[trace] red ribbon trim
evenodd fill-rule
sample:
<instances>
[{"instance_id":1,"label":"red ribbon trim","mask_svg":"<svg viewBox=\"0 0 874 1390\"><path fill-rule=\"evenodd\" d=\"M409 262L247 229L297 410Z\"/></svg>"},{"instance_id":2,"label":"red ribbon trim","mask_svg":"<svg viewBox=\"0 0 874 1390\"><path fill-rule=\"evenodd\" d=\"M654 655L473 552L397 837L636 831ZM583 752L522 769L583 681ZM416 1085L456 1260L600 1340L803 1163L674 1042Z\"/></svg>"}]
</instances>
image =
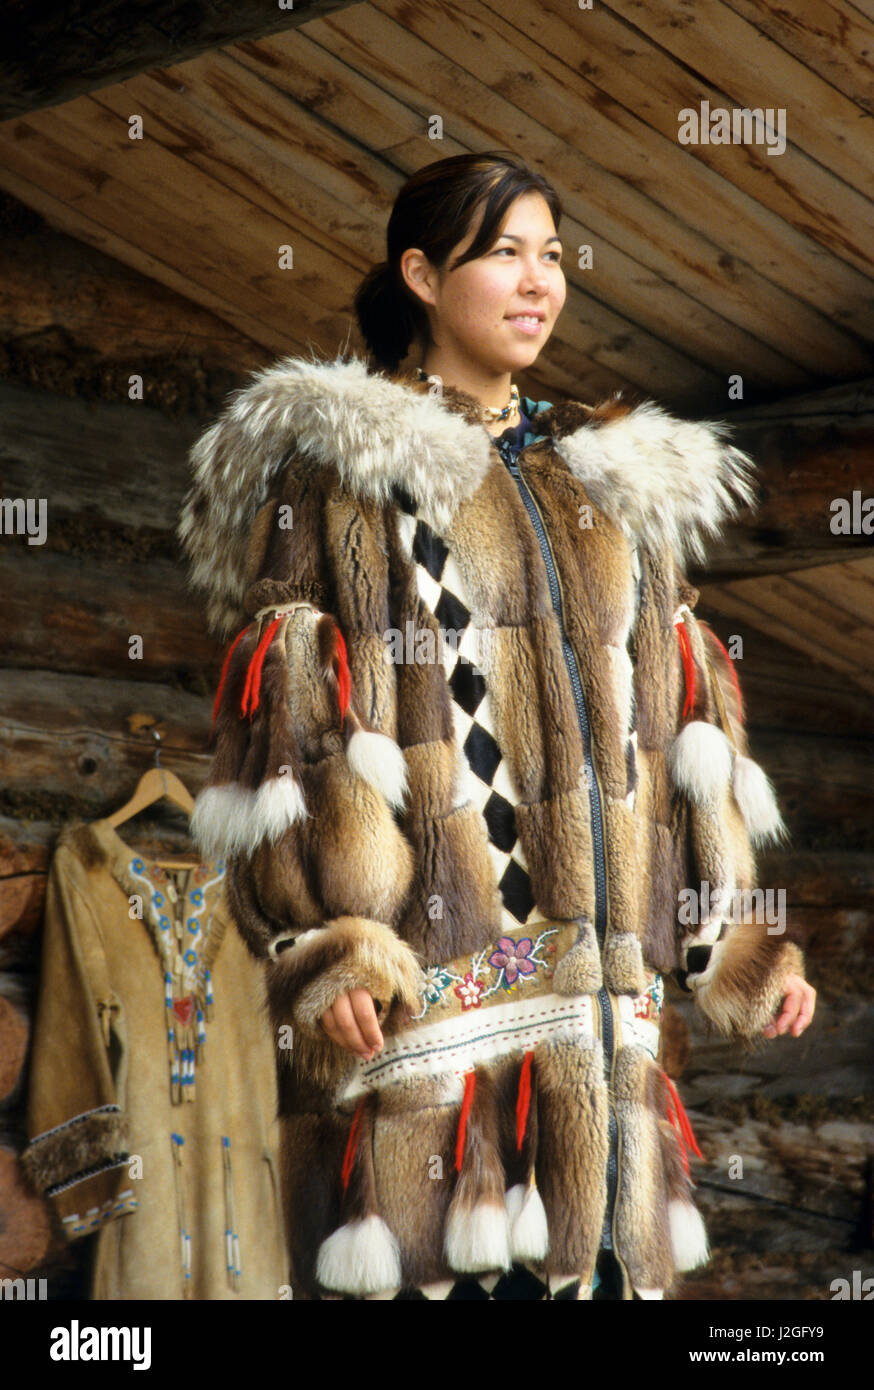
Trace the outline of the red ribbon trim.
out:
<instances>
[{"instance_id":1,"label":"red ribbon trim","mask_svg":"<svg viewBox=\"0 0 874 1390\"><path fill-rule=\"evenodd\" d=\"M348 663L346 644L339 626L335 624L337 647L338 672L337 674L341 728L350 702L351 694L351 678Z\"/></svg>"},{"instance_id":2,"label":"red ribbon trim","mask_svg":"<svg viewBox=\"0 0 874 1390\"><path fill-rule=\"evenodd\" d=\"M356 1157L363 1110L366 1103L366 1095L359 1103L354 1113L345 1151L341 1172L342 1186L344 1197L348 1188Z\"/></svg>"},{"instance_id":3,"label":"red ribbon trim","mask_svg":"<svg viewBox=\"0 0 874 1390\"><path fill-rule=\"evenodd\" d=\"M517 1098L516 1115L516 1128L517 1150L521 1151L525 1134L530 1106L531 1092L531 1067L533 1059L533 1051L527 1051L524 1056L520 1075Z\"/></svg>"},{"instance_id":4,"label":"red ribbon trim","mask_svg":"<svg viewBox=\"0 0 874 1390\"><path fill-rule=\"evenodd\" d=\"M692 1127L675 1086L671 1079L664 1070L660 1069L664 1078L669 1091L669 1098L667 1104L667 1110L668 1118L685 1144L697 1158L704 1159L696 1140ZM689 1166L685 1151L681 1148L684 1164L688 1174Z\"/></svg>"},{"instance_id":5,"label":"red ribbon trim","mask_svg":"<svg viewBox=\"0 0 874 1390\"><path fill-rule=\"evenodd\" d=\"M215 723L220 709L226 683L230 664L233 653L242 638L251 626L251 622L242 629L234 640L228 651L223 664L216 697L214 703L209 734L209 738L211 739Z\"/></svg>"},{"instance_id":6,"label":"red ribbon trim","mask_svg":"<svg viewBox=\"0 0 874 1390\"><path fill-rule=\"evenodd\" d=\"M690 639L683 620L675 624L680 645L685 675L686 695L682 715L683 720L693 710L695 701L696 683L695 663L692 654Z\"/></svg>"},{"instance_id":7,"label":"red ribbon trim","mask_svg":"<svg viewBox=\"0 0 874 1390\"><path fill-rule=\"evenodd\" d=\"M461 1109L457 1136L455 1160L456 1171L460 1173L462 1167L468 1118L472 1104L476 1079L473 1069L465 1075L465 1086Z\"/></svg>"},{"instance_id":8,"label":"red ribbon trim","mask_svg":"<svg viewBox=\"0 0 874 1390\"><path fill-rule=\"evenodd\" d=\"M261 674L267 650L282 620L281 616L274 619L267 627L257 646L249 665L241 706L241 713L244 717L247 713L251 719L258 707L260 699Z\"/></svg>"},{"instance_id":9,"label":"red ribbon trim","mask_svg":"<svg viewBox=\"0 0 874 1390\"><path fill-rule=\"evenodd\" d=\"M708 630L711 636L724 655L726 661L729 669L735 690L738 702L739 717L743 719L743 698L734 662L724 645L716 635L712 628L707 624Z\"/></svg>"}]
</instances>

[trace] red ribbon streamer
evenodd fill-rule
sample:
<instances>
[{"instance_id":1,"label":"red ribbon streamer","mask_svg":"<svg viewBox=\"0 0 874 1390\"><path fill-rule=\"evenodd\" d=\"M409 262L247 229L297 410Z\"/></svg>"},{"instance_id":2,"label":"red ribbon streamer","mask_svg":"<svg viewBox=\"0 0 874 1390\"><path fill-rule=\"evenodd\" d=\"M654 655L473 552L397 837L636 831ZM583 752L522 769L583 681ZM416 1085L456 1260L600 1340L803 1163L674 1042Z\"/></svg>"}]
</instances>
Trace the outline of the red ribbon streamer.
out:
<instances>
[{"instance_id":1,"label":"red ribbon streamer","mask_svg":"<svg viewBox=\"0 0 874 1390\"><path fill-rule=\"evenodd\" d=\"M520 1075L517 1098L516 1115L516 1127L517 1149L521 1151L526 1129L530 1105L531 1093L531 1068L533 1057L533 1051L527 1051L524 1056Z\"/></svg>"},{"instance_id":2,"label":"red ribbon streamer","mask_svg":"<svg viewBox=\"0 0 874 1390\"><path fill-rule=\"evenodd\" d=\"M465 1075L465 1086L458 1126L455 1161L456 1171L460 1173L462 1167L467 1125L469 1115L473 1099L475 1084L475 1071L472 1070Z\"/></svg>"},{"instance_id":3,"label":"red ribbon streamer","mask_svg":"<svg viewBox=\"0 0 874 1390\"><path fill-rule=\"evenodd\" d=\"M355 1111L351 1125L344 1156L341 1173L341 1177L344 1197L348 1188L356 1157L362 1114L367 1098L365 1096L359 1103Z\"/></svg>"},{"instance_id":4,"label":"red ribbon streamer","mask_svg":"<svg viewBox=\"0 0 874 1390\"><path fill-rule=\"evenodd\" d=\"M337 673L341 727L350 702L351 690L351 678L348 664L346 644L339 626L335 624L337 643L338 675Z\"/></svg>"},{"instance_id":5,"label":"red ribbon streamer","mask_svg":"<svg viewBox=\"0 0 874 1390\"><path fill-rule=\"evenodd\" d=\"M686 689L686 695L682 715L684 719L694 708L696 685L695 663L692 654L690 640L683 621L676 623L677 634L681 649L685 675Z\"/></svg>"},{"instance_id":6,"label":"red ribbon streamer","mask_svg":"<svg viewBox=\"0 0 874 1390\"><path fill-rule=\"evenodd\" d=\"M267 627L257 646L249 665L241 706L241 712L244 716L248 713L250 720L258 707L260 698L261 673L267 650L283 618L278 616Z\"/></svg>"},{"instance_id":7,"label":"red ribbon streamer","mask_svg":"<svg viewBox=\"0 0 874 1390\"><path fill-rule=\"evenodd\" d=\"M239 632L229 649L223 665L216 697L214 703L209 734L211 740L213 729L221 704L225 687L230 664L233 653L242 638L251 626L251 622Z\"/></svg>"},{"instance_id":8,"label":"red ribbon streamer","mask_svg":"<svg viewBox=\"0 0 874 1390\"><path fill-rule=\"evenodd\" d=\"M703 1157L694 1135L692 1127L675 1086L670 1078L664 1070L660 1069L664 1078L676 1111L675 1115L671 1113L670 1100L668 1104L668 1117L689 1149L699 1158ZM688 1173L688 1163L683 1151L684 1160Z\"/></svg>"},{"instance_id":9,"label":"red ribbon streamer","mask_svg":"<svg viewBox=\"0 0 874 1390\"><path fill-rule=\"evenodd\" d=\"M734 686L738 702L739 717L743 718L743 698L735 667L735 663L728 652L728 650L716 635L712 628L707 624L708 630L711 636L725 656Z\"/></svg>"},{"instance_id":10,"label":"red ribbon streamer","mask_svg":"<svg viewBox=\"0 0 874 1390\"><path fill-rule=\"evenodd\" d=\"M668 1096L666 1107L666 1113L671 1124L677 1132L682 1142L682 1135L676 1115L669 1096ZM689 1162L684 1144L680 1142L679 1149L684 1168L687 1176L690 1176L690 1167Z\"/></svg>"}]
</instances>

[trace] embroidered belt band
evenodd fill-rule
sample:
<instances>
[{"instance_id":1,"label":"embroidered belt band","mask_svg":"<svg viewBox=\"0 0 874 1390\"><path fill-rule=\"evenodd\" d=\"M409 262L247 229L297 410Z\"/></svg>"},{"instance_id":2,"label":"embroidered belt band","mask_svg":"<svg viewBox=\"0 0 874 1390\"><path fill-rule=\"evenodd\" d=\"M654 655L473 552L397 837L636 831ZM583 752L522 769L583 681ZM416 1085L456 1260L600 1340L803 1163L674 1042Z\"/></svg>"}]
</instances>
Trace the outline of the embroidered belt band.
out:
<instances>
[{"instance_id":1,"label":"embroidered belt band","mask_svg":"<svg viewBox=\"0 0 874 1390\"><path fill-rule=\"evenodd\" d=\"M582 1040L595 1037L593 995L567 996L543 993L468 1011L430 1024L421 1024L386 1038L383 1050L370 1062L360 1061L340 1099L349 1102L371 1091L418 1078L445 1078L447 1102L461 1100L464 1076L474 1067L513 1053L527 1052L541 1042L560 1037ZM641 1047L656 1061L659 1036L659 1018L664 987L659 976L642 996L617 996L623 1042Z\"/></svg>"}]
</instances>

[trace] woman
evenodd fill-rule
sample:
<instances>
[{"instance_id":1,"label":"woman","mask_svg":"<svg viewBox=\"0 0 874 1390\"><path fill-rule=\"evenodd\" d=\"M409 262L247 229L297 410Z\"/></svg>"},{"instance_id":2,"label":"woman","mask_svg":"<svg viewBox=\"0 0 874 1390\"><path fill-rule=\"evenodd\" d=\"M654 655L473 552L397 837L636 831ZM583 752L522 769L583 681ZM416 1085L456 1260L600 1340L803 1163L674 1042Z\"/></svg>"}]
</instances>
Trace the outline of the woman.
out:
<instances>
[{"instance_id":1,"label":"woman","mask_svg":"<svg viewBox=\"0 0 874 1390\"><path fill-rule=\"evenodd\" d=\"M685 1144L695 1145L677 1093L658 1063L663 971L674 971L718 1030L740 1038L804 1030L814 1008L799 949L752 917L753 847L784 831L768 778L748 756L738 684L721 643L691 611L697 597L682 568L752 495L749 460L723 441L721 427L678 420L656 405L519 400L512 378L535 363L565 302L557 197L549 183L500 151L442 160L417 172L400 191L388 225L388 261L368 274L355 299L359 325L380 372L358 359L284 359L256 376L192 450L194 481L179 528L196 583L208 589L210 625L232 641L215 705L215 757L192 824L206 851L228 856L228 903L250 949L265 960L280 1055L287 1211L294 1297L658 1298L708 1253L692 1194ZM415 340L422 366L398 370Z\"/></svg>"}]
</instances>

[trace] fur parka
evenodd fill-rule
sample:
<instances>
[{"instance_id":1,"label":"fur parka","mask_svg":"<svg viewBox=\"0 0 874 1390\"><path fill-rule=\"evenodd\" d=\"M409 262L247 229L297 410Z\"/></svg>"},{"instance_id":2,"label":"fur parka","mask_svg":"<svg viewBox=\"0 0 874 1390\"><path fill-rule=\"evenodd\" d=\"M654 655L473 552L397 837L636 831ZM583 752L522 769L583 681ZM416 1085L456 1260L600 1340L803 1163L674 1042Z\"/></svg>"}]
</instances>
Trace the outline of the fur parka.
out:
<instances>
[{"instance_id":1,"label":"fur parka","mask_svg":"<svg viewBox=\"0 0 874 1390\"><path fill-rule=\"evenodd\" d=\"M197 442L179 532L194 584L207 591L209 627L230 644L215 705L213 760L191 824L203 851L228 858L227 901L249 948L264 961L280 1065L284 1190L295 1296L449 1297L459 1280L478 1278L487 1291L522 1265L551 1297L590 1298L599 1247L613 1247L627 1298L658 1298L709 1253L685 1158L689 1127L678 1094L659 1064L663 973L673 971L717 1031L752 1039L777 1010L787 974L804 969L799 949L750 913L757 846L786 833L767 774L749 757L740 689L725 648L693 611L698 595L684 573L728 519L754 500L752 461L727 441L725 425L681 420L653 402L521 402L533 428L513 465L500 454L473 396L418 380L414 371L385 376L354 355L332 361L288 357L255 375ZM337 1047L319 1021L339 994L360 986L377 1000L386 1047L367 1062Z\"/></svg>"}]
</instances>

